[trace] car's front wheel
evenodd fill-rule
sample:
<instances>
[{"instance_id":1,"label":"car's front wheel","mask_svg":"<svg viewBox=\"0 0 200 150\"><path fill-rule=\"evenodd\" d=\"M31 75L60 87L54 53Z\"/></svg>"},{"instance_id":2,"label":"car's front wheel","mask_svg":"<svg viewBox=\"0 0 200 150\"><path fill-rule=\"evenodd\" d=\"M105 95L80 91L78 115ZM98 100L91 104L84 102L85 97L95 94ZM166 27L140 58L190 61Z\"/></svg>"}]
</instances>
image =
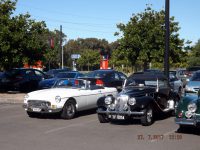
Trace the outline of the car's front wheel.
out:
<instances>
[{"instance_id":1,"label":"car's front wheel","mask_svg":"<svg viewBox=\"0 0 200 150\"><path fill-rule=\"evenodd\" d=\"M27 111L28 116L31 118L35 118L39 116L39 114L32 112Z\"/></svg>"},{"instance_id":2,"label":"car's front wheel","mask_svg":"<svg viewBox=\"0 0 200 150\"><path fill-rule=\"evenodd\" d=\"M100 123L106 123L110 122L110 120L106 114L99 114L98 112L97 116L98 114L98 119ZM101 109L102 111L102 108L98 108Z\"/></svg>"},{"instance_id":3,"label":"car's front wheel","mask_svg":"<svg viewBox=\"0 0 200 150\"><path fill-rule=\"evenodd\" d=\"M76 105L75 101L71 100L68 100L65 104L61 113L61 118L66 119L71 119L75 117L76 111Z\"/></svg>"},{"instance_id":4,"label":"car's front wheel","mask_svg":"<svg viewBox=\"0 0 200 150\"><path fill-rule=\"evenodd\" d=\"M141 120L141 124L144 126L148 126L152 124L153 124L153 110L151 105L150 105L145 109L144 110L144 116L142 116Z\"/></svg>"},{"instance_id":5,"label":"car's front wheel","mask_svg":"<svg viewBox=\"0 0 200 150\"><path fill-rule=\"evenodd\" d=\"M106 114L98 114L98 119L100 123L108 123L109 121L109 119Z\"/></svg>"}]
</instances>

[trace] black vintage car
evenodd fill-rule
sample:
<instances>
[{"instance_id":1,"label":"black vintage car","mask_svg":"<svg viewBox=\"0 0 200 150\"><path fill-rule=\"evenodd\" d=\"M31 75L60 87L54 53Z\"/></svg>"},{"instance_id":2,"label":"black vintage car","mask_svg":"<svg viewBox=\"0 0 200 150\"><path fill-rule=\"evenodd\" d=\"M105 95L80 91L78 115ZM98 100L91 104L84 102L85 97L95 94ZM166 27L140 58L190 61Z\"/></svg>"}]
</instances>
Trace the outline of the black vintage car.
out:
<instances>
[{"instance_id":1,"label":"black vintage car","mask_svg":"<svg viewBox=\"0 0 200 150\"><path fill-rule=\"evenodd\" d=\"M180 98L178 94L172 91L167 81L167 78L161 73L143 72L139 72L141 73L133 74L125 81L123 89L118 95L117 97L113 97L112 95L105 97L100 98L97 103L98 108L97 112L100 123L104 123L109 122L113 120L123 120L132 118L141 120L141 124L145 126L151 125L154 121L154 115L159 112L160 116L163 113L174 113L176 107Z\"/></svg>"}]
</instances>

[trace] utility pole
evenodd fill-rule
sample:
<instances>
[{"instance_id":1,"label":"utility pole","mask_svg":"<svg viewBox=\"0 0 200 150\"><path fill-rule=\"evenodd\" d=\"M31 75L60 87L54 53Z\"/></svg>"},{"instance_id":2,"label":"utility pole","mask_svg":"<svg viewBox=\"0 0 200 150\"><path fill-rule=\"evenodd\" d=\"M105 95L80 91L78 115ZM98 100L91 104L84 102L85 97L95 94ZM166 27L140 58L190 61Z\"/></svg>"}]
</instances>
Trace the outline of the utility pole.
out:
<instances>
[{"instance_id":1,"label":"utility pole","mask_svg":"<svg viewBox=\"0 0 200 150\"><path fill-rule=\"evenodd\" d=\"M63 52L62 39L62 25L60 25L60 45L59 58L59 67L60 69L62 64L62 70L63 68Z\"/></svg>"},{"instance_id":2,"label":"utility pole","mask_svg":"<svg viewBox=\"0 0 200 150\"><path fill-rule=\"evenodd\" d=\"M169 53L170 47L169 43L170 31L170 27L169 16L169 12L170 0L165 0L165 45L164 60L164 72L167 77L167 78L169 82Z\"/></svg>"}]
</instances>

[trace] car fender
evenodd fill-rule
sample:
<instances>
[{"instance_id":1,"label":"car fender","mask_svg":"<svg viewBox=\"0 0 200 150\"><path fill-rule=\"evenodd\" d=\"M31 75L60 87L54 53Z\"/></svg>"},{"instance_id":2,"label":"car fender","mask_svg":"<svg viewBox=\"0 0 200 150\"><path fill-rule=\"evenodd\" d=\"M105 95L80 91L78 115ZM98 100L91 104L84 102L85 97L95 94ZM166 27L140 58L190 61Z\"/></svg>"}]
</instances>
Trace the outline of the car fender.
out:
<instances>
[{"instance_id":1,"label":"car fender","mask_svg":"<svg viewBox=\"0 0 200 150\"><path fill-rule=\"evenodd\" d=\"M135 107L137 107L141 109L147 108L146 107L150 104L154 104L154 100L155 101L153 97L149 96L142 96L144 97L140 97L136 98L136 106L132 106Z\"/></svg>"},{"instance_id":2,"label":"car fender","mask_svg":"<svg viewBox=\"0 0 200 150\"><path fill-rule=\"evenodd\" d=\"M104 97L100 97L97 101L97 107L106 107L105 100L106 96L102 96Z\"/></svg>"}]
</instances>

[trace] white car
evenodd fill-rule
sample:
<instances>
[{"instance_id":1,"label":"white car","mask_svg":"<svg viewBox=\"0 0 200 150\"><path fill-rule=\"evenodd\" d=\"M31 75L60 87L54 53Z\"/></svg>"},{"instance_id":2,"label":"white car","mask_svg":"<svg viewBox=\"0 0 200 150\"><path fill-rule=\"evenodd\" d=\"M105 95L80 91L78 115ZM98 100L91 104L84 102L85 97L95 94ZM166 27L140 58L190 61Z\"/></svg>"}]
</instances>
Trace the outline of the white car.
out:
<instances>
[{"instance_id":1,"label":"white car","mask_svg":"<svg viewBox=\"0 0 200 150\"><path fill-rule=\"evenodd\" d=\"M49 89L40 90L31 92L26 95L25 94L23 107L24 107L29 117L37 117L38 114L43 113L60 113L61 118L66 119L72 119L75 115L77 111L92 109L97 107L97 100L101 97L107 96L109 95L116 96L118 92L116 88L110 87L105 87L98 85L95 84L100 82L95 80L91 81L87 80L79 79L75 81L75 86L69 86L70 82L66 79L59 79L53 88Z\"/></svg>"},{"instance_id":2,"label":"white car","mask_svg":"<svg viewBox=\"0 0 200 150\"><path fill-rule=\"evenodd\" d=\"M174 75L171 71L169 74L169 82L174 92L178 93L180 97L182 96L183 92L183 82L179 79L175 76L177 75Z\"/></svg>"}]
</instances>

